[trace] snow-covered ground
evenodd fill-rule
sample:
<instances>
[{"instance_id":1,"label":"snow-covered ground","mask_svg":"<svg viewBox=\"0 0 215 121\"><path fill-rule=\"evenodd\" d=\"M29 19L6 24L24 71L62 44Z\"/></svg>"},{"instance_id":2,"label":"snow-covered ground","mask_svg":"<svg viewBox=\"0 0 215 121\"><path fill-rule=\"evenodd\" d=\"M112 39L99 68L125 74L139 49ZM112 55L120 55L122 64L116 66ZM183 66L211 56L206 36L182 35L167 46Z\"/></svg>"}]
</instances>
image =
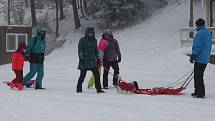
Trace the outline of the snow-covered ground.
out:
<instances>
[{"instance_id":1,"label":"snow-covered ground","mask_svg":"<svg viewBox=\"0 0 215 121\"><path fill-rule=\"evenodd\" d=\"M108 89L105 94L97 94L95 89L87 89L87 81L91 73L89 72L83 87L83 94L76 94L76 86L79 74L77 67L78 62L77 49L77 44L81 34L74 36L70 35L71 41L67 41L64 47L56 50L51 54L46 57L45 66L44 86L47 90L36 90L30 89L20 92L12 90L2 84L0 86L0 120L3 121L203 121L214 121L215 103L215 98L214 79L215 65L208 64L205 74L206 95L206 99L197 99L191 98L190 93L193 92L193 83L191 83L185 91L180 95L173 96L169 95L163 95L151 96L145 95L123 94L119 93L113 88ZM114 37L119 41L122 53L122 61L120 64L120 74L124 80L131 81L137 80L141 88L151 88L160 86L164 86L174 81L191 69L193 65L188 62L189 58L183 54L180 47L179 32L179 28L188 25L188 3L178 5L172 5L162 10L145 22L136 26L120 31L114 32ZM0 66L0 81L10 80L15 76L11 70L11 64ZM29 72L29 66L27 62L25 68L25 73ZM110 85L112 84L110 78Z\"/></svg>"}]
</instances>

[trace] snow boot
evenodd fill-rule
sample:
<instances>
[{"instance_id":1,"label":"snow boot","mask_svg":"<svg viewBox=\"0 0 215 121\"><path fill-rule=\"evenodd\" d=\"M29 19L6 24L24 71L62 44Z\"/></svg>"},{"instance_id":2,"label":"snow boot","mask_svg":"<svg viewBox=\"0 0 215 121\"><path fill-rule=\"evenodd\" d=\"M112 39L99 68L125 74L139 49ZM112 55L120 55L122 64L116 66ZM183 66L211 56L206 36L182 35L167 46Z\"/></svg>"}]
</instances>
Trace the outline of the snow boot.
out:
<instances>
[{"instance_id":1,"label":"snow boot","mask_svg":"<svg viewBox=\"0 0 215 121\"><path fill-rule=\"evenodd\" d=\"M82 91L78 90L77 89L77 93L82 93Z\"/></svg>"},{"instance_id":2,"label":"snow boot","mask_svg":"<svg viewBox=\"0 0 215 121\"><path fill-rule=\"evenodd\" d=\"M103 87L103 89L110 89L107 87Z\"/></svg>"},{"instance_id":3,"label":"snow boot","mask_svg":"<svg viewBox=\"0 0 215 121\"><path fill-rule=\"evenodd\" d=\"M97 90L97 93L107 93L105 91L101 90Z\"/></svg>"},{"instance_id":4,"label":"snow boot","mask_svg":"<svg viewBox=\"0 0 215 121\"><path fill-rule=\"evenodd\" d=\"M22 83L18 83L16 84L18 91L22 91L23 89L23 84Z\"/></svg>"},{"instance_id":5,"label":"snow boot","mask_svg":"<svg viewBox=\"0 0 215 121\"><path fill-rule=\"evenodd\" d=\"M191 95L192 97L196 95L196 93L192 93Z\"/></svg>"},{"instance_id":6,"label":"snow boot","mask_svg":"<svg viewBox=\"0 0 215 121\"><path fill-rule=\"evenodd\" d=\"M44 90L45 88L40 87L38 83L36 83L35 89L38 90L39 89L40 90Z\"/></svg>"},{"instance_id":7,"label":"snow boot","mask_svg":"<svg viewBox=\"0 0 215 121\"><path fill-rule=\"evenodd\" d=\"M193 98L205 98L205 96L201 95L194 95Z\"/></svg>"},{"instance_id":8,"label":"snow boot","mask_svg":"<svg viewBox=\"0 0 215 121\"><path fill-rule=\"evenodd\" d=\"M12 82L11 82L7 85L11 87L11 89L15 89L16 87L16 83Z\"/></svg>"},{"instance_id":9,"label":"snow boot","mask_svg":"<svg viewBox=\"0 0 215 121\"><path fill-rule=\"evenodd\" d=\"M39 90L37 89L41 90L45 90L45 88L39 87L35 87L36 90Z\"/></svg>"},{"instance_id":10,"label":"snow boot","mask_svg":"<svg viewBox=\"0 0 215 121\"><path fill-rule=\"evenodd\" d=\"M190 95L194 98L205 98L205 95L201 95L194 93L193 93Z\"/></svg>"}]
</instances>

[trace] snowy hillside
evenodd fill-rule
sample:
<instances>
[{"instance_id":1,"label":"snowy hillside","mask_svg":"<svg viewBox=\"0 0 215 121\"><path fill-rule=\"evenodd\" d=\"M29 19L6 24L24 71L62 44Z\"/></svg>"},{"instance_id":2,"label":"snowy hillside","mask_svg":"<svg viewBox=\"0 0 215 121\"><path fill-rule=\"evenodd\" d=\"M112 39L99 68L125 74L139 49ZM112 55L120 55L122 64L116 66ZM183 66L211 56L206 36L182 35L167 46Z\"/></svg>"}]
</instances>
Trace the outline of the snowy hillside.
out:
<instances>
[{"instance_id":1,"label":"snowy hillside","mask_svg":"<svg viewBox=\"0 0 215 121\"><path fill-rule=\"evenodd\" d=\"M119 93L113 88L107 89L105 94L97 94L95 89L87 89L87 81L91 75L90 71L83 85L83 93L79 94L76 93L76 86L79 74L77 67L78 62L77 49L77 43L82 34L78 33L70 35L71 41L67 41L64 47L56 50L51 54L46 57L45 64L45 71L44 86L47 90L36 90L30 89L19 92L11 90L3 84L0 85L0 119L3 121L203 121L214 121L215 101L214 77L215 66L210 64L208 66L205 73L206 99L195 99L190 96L193 91L193 83L191 83L185 91L180 95L173 96L163 95L151 96L145 95L123 94ZM179 28L188 25L188 3L184 3L180 5L171 5L158 12L147 21L133 27L120 31L114 32L114 37L119 41L122 53L122 61L120 64L120 74L124 80L131 81L136 80L139 84L140 88L151 88L160 86L164 86L174 81L191 69L193 65L188 62L189 58L183 54L180 47L179 32ZM15 76L11 70L11 64L0 66L0 78L1 82L12 79ZM29 70L29 64L26 62L25 71L25 75ZM111 78L109 83L112 84ZM99 40L100 35L97 35Z\"/></svg>"}]
</instances>

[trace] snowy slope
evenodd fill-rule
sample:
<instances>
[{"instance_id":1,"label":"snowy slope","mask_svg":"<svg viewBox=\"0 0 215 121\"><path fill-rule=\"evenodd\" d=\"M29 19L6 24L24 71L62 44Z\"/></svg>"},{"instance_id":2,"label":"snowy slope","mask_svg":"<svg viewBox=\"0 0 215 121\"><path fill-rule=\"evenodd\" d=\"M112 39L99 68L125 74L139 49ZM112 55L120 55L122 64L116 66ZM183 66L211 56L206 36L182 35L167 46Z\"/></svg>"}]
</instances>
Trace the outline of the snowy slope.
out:
<instances>
[{"instance_id":1,"label":"snowy slope","mask_svg":"<svg viewBox=\"0 0 215 121\"><path fill-rule=\"evenodd\" d=\"M187 90L183 91L183 95L171 96L163 95L153 96L143 95L123 94L117 93L115 89L110 89L104 94L97 94L95 89L87 89L87 81L84 82L82 95L75 92L77 80L79 75L77 68L78 59L77 54L77 41L81 36L77 32L76 36L70 36L71 42L67 41L66 45L62 48L54 51L53 53L46 57L45 66L45 72L44 85L47 89L43 91L25 90L22 92L13 91L0 84L0 119L3 121L85 121L203 121L214 121L215 101L214 77L215 67L214 65L209 64L206 70L205 79L207 98L203 99L194 99L189 96L193 89L193 84L190 85ZM119 40L122 53L122 60L120 73L123 78L128 81L137 80L141 88L151 88L157 86L163 86L170 83L191 69L193 65L188 62L188 57L182 54L180 47L179 34L179 28L188 25L188 4L186 3L179 6L174 5L167 7L142 24L129 28L123 31L115 32L114 37ZM9 65L0 66L0 77L1 81L6 80L11 80L14 76ZM29 66L26 62L25 73L29 72ZM88 73L88 80L91 73Z\"/></svg>"}]
</instances>

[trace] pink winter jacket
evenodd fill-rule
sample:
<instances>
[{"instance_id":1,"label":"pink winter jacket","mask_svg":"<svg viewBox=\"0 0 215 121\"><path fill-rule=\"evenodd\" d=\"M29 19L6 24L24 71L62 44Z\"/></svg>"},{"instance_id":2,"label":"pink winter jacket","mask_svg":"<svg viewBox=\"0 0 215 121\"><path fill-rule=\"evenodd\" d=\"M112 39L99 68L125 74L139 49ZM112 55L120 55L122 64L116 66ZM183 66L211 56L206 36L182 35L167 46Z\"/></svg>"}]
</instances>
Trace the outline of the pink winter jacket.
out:
<instances>
[{"instance_id":1,"label":"pink winter jacket","mask_svg":"<svg viewBox=\"0 0 215 121\"><path fill-rule=\"evenodd\" d=\"M102 38L100 42L99 43L98 47L99 57L98 55L99 59L100 65L103 65L103 62L104 52L108 45L108 43L106 39Z\"/></svg>"}]
</instances>

